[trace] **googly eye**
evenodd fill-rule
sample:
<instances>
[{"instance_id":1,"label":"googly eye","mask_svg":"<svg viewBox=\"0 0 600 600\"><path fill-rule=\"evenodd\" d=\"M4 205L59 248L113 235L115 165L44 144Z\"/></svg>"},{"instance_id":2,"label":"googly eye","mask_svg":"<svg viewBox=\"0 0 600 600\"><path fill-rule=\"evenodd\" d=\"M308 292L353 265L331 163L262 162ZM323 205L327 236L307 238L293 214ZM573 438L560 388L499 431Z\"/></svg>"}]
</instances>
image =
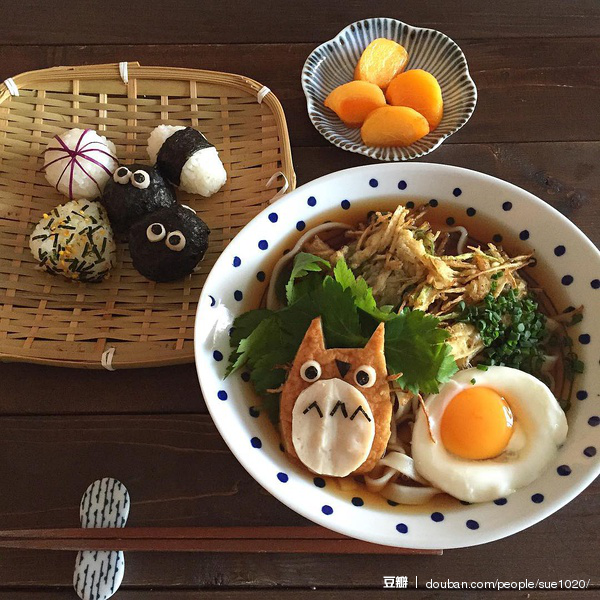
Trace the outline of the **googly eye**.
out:
<instances>
[{"instance_id":1,"label":"googly eye","mask_svg":"<svg viewBox=\"0 0 600 600\"><path fill-rule=\"evenodd\" d=\"M375 369L371 366L367 365L361 365L356 371L354 375L354 379L357 385L364 388L370 388L375 384L376 380L376 373Z\"/></svg>"},{"instance_id":2,"label":"googly eye","mask_svg":"<svg viewBox=\"0 0 600 600\"><path fill-rule=\"evenodd\" d=\"M113 180L117 183L124 185L128 183L130 179L131 173L128 168L124 167L120 167L116 169L113 175Z\"/></svg>"},{"instance_id":3,"label":"googly eye","mask_svg":"<svg viewBox=\"0 0 600 600\"><path fill-rule=\"evenodd\" d=\"M174 251L182 251L186 244L186 240L184 236L181 231L177 230L169 233L166 239L166 246L170 249Z\"/></svg>"},{"instance_id":4,"label":"googly eye","mask_svg":"<svg viewBox=\"0 0 600 600\"><path fill-rule=\"evenodd\" d=\"M145 189L149 187L150 183L150 177L148 173L142 170L137 170L139 171L134 172L131 178L131 182L133 186L139 189Z\"/></svg>"},{"instance_id":5,"label":"googly eye","mask_svg":"<svg viewBox=\"0 0 600 600\"><path fill-rule=\"evenodd\" d=\"M154 223L149 225L146 231L147 239L151 242L159 242L165 237L166 233L165 227L160 223Z\"/></svg>"},{"instance_id":6,"label":"googly eye","mask_svg":"<svg viewBox=\"0 0 600 600\"><path fill-rule=\"evenodd\" d=\"M320 365L317 361L313 360L309 360L302 365L300 370L300 374L302 379L307 382L313 382L318 380L321 376L322 371Z\"/></svg>"}]
</instances>

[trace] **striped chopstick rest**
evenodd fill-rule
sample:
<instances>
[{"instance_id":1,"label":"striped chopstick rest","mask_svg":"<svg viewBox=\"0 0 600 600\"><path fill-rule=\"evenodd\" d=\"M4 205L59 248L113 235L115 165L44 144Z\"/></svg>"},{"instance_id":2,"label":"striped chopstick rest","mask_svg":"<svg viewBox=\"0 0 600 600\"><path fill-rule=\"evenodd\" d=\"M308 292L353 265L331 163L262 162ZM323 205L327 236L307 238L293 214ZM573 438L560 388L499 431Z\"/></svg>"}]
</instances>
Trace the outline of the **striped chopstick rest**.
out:
<instances>
[{"instance_id":1,"label":"striped chopstick rest","mask_svg":"<svg viewBox=\"0 0 600 600\"><path fill-rule=\"evenodd\" d=\"M102 551L88 550L79 552L76 559L73 583L75 591L82 600L106 600L115 594L121 584L124 573L124 555L122 551ZM123 484L114 478L104 478L95 481L88 487L82 498L80 506L80 517L82 529L124 527L128 517L130 505L129 493Z\"/></svg>"}]
</instances>

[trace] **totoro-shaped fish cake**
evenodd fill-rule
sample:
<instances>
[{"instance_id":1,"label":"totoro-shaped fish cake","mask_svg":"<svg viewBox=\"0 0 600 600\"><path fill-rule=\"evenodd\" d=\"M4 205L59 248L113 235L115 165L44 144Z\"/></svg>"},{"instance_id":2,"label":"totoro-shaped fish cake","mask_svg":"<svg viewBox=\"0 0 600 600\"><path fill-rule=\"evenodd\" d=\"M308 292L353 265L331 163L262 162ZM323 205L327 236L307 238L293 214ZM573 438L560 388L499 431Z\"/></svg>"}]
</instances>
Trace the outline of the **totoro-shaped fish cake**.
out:
<instances>
[{"instance_id":1,"label":"totoro-shaped fish cake","mask_svg":"<svg viewBox=\"0 0 600 600\"><path fill-rule=\"evenodd\" d=\"M384 323L380 324L364 348L342 348L326 349L320 317L311 322L297 353L281 394L280 409L280 426L286 452L317 474L340 477L370 472L385 451L391 430L392 409L384 350Z\"/></svg>"}]
</instances>

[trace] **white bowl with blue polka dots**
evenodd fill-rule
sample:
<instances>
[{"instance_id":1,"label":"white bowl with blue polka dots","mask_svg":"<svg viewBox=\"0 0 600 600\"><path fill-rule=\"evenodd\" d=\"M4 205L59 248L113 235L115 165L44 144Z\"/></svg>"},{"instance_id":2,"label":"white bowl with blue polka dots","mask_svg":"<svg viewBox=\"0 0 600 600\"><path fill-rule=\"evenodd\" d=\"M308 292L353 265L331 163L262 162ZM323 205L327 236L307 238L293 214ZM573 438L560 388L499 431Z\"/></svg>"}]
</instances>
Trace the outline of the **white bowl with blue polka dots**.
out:
<instances>
[{"instance_id":1,"label":"white bowl with blue polka dots","mask_svg":"<svg viewBox=\"0 0 600 600\"><path fill-rule=\"evenodd\" d=\"M207 279L199 302L195 331L196 364L203 394L216 426L239 461L259 483L287 506L314 522L343 534L375 543L412 548L453 548L482 544L513 534L543 519L569 502L600 474L600 321L597 314L600 297L600 252L570 221L541 200L510 183L472 171L444 165L390 163L361 167L336 172L295 189L254 218L224 250ZM534 250L537 261L534 271L536 279L551 282L547 288L558 311L583 304L586 308L583 320L570 329L576 351L585 364L585 372L575 380L567 441L546 471L532 484L494 502L469 505L435 499L425 507L382 506L356 491L354 496L339 495L333 485L290 462L280 448L279 433L259 407L260 403L243 370L223 380L230 347L228 337L233 317L259 306L267 286L271 267L286 249L291 248L304 230L330 219L352 222L364 218L370 209L389 209L410 202L431 204L430 217L435 220L436 211L451 223L462 224L515 247Z\"/></svg>"},{"instance_id":2,"label":"white bowl with blue polka dots","mask_svg":"<svg viewBox=\"0 0 600 600\"><path fill-rule=\"evenodd\" d=\"M441 145L444 140L464 126L473 113L477 100L477 88L470 75L465 57L459 46L445 34L435 30L415 27L392 18L370 18L355 22L345 28L335 37L316 48L308 57L302 70L302 85L307 101L308 114L315 128L331 143L347 151L358 153L383 161L406 161L426 155ZM405 47L409 58L406 69L422 69L432 74L440 85L444 105L443 118L436 129L407 147L370 147L363 143L359 128L348 127L332 110L324 106L324 101L331 91L341 85L353 80L355 67L364 49L374 40L381 37L395 41Z\"/></svg>"}]
</instances>

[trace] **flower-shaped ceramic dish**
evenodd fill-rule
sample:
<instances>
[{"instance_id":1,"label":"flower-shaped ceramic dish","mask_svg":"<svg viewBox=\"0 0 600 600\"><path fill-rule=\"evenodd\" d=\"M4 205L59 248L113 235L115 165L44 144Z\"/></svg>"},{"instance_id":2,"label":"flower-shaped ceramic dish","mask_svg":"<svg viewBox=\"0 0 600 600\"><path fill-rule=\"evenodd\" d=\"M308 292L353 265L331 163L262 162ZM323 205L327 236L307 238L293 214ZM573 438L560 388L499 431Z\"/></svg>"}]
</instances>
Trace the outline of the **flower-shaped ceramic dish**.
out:
<instances>
[{"instance_id":1,"label":"flower-shaped ceramic dish","mask_svg":"<svg viewBox=\"0 0 600 600\"><path fill-rule=\"evenodd\" d=\"M581 492L600 473L600 364L600 321L595 313L600 297L600 252L574 225L550 206L524 190L490 176L448 165L417 164L377 164L333 173L305 185L283 197L252 220L225 249L209 275L200 298L195 329L196 364L204 397L220 433L243 466L258 482L286 505L314 522L344 534L376 543L414 548L448 548L470 546L495 540L519 531L547 517ZM328 219L352 223L365 218L369 209L391 209L406 202L430 202L430 219L452 217L455 222L483 235L483 241L501 235L511 252L534 249L538 264L531 269L537 280L543 282L558 311L583 304L586 308L583 320L569 330L576 351L587 368L575 381L571 408L568 413L569 433L555 460L534 482L505 499L468 506L440 495L422 507L393 506L366 493L362 487L348 496L336 491L335 481L317 477L288 460L280 448L278 431L257 407L260 403L243 371L223 379L230 349L228 335L233 317L259 306L269 281L269 272L284 250L292 247L303 231Z\"/></svg>"},{"instance_id":2,"label":"flower-shaped ceramic dish","mask_svg":"<svg viewBox=\"0 0 600 600\"><path fill-rule=\"evenodd\" d=\"M334 38L316 48L306 60L302 73L302 85L306 96L309 116L316 129L329 141L340 148L385 161L404 161L424 156L439 146L443 141L462 127L472 115L477 101L477 89L469 73L465 57L458 45L447 36L437 30L413 27L395 19L383 18L372 18L359 21L346 27ZM435 130L408 147L368 147L361 141L360 129L347 127L333 111L324 106L325 99L332 90L338 86L353 80L354 69L363 51L371 41L381 37L394 40L406 48L409 58L406 69L423 69L435 76L441 87L444 106L443 120Z\"/></svg>"}]
</instances>

